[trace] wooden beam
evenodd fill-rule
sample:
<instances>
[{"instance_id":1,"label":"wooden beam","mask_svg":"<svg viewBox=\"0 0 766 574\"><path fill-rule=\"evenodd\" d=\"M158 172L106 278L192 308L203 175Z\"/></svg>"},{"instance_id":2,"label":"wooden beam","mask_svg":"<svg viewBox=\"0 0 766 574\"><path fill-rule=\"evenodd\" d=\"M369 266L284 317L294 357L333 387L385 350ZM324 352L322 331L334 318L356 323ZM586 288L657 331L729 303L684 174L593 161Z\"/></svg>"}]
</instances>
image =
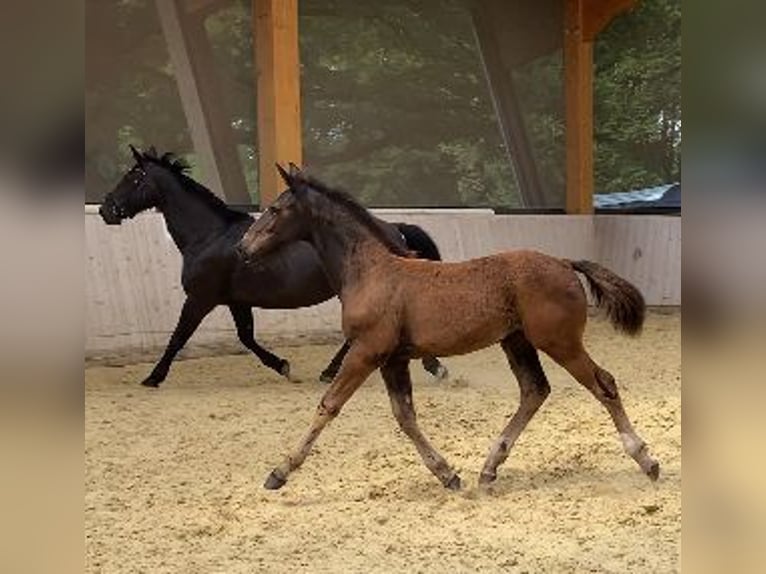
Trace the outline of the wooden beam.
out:
<instances>
[{"instance_id":1,"label":"wooden beam","mask_svg":"<svg viewBox=\"0 0 766 574\"><path fill-rule=\"evenodd\" d=\"M194 148L204 175L204 184L215 193L230 203L248 205L252 203L246 184L229 120L224 111L220 90L220 79L217 75L212 52L202 16L186 14L180 0L155 0L158 10L182 104L189 128Z\"/></svg>"},{"instance_id":2,"label":"wooden beam","mask_svg":"<svg viewBox=\"0 0 766 574\"><path fill-rule=\"evenodd\" d=\"M584 21L586 0L565 0L564 29L565 96L566 106L566 211L571 214L593 214L593 43L584 37Z\"/></svg>"},{"instance_id":3,"label":"wooden beam","mask_svg":"<svg viewBox=\"0 0 766 574\"><path fill-rule=\"evenodd\" d=\"M228 3L228 0L184 0L184 9L187 14L209 14L217 11Z\"/></svg>"},{"instance_id":4,"label":"wooden beam","mask_svg":"<svg viewBox=\"0 0 766 574\"><path fill-rule=\"evenodd\" d=\"M172 0L155 0L163 33L168 49L175 79L189 128L194 149L205 177L205 184L218 194L222 193L223 186L215 163L211 140L204 119L200 95L197 88L189 53L183 31L177 4Z\"/></svg>"},{"instance_id":5,"label":"wooden beam","mask_svg":"<svg viewBox=\"0 0 766 574\"><path fill-rule=\"evenodd\" d=\"M512 60L517 55L502 49L500 44L502 35L507 29L506 22L498 18L498 11L504 8L506 4L492 0L477 0L470 5L477 43L487 79L509 159L515 167L515 175L518 181L521 194L522 207L547 207L533 153L527 135L511 72ZM494 24L498 22L502 23L500 30Z\"/></svg>"},{"instance_id":6,"label":"wooden beam","mask_svg":"<svg viewBox=\"0 0 766 574\"><path fill-rule=\"evenodd\" d=\"M253 30L257 88L259 175L259 194L261 206L270 204L285 187L273 164L293 162L301 166L302 152L300 102L300 78L298 32L298 0L253 0Z\"/></svg>"},{"instance_id":7,"label":"wooden beam","mask_svg":"<svg viewBox=\"0 0 766 574\"><path fill-rule=\"evenodd\" d=\"M560 49L562 44L563 0L470 0L469 5L474 13L478 8L482 11L494 32L495 42L499 51L502 55L504 65L511 70Z\"/></svg>"}]
</instances>

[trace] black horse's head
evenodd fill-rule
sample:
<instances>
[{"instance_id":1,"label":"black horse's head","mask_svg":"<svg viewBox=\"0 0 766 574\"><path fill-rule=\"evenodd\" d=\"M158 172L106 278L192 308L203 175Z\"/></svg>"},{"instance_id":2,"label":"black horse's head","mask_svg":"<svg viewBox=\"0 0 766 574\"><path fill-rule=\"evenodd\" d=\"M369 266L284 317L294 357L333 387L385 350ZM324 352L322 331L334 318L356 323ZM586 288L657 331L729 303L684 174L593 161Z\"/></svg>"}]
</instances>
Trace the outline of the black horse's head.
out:
<instances>
[{"instance_id":1,"label":"black horse's head","mask_svg":"<svg viewBox=\"0 0 766 574\"><path fill-rule=\"evenodd\" d=\"M130 148L136 164L125 173L114 189L106 195L99 210L101 216L105 223L112 225L119 225L123 219L131 218L140 212L158 206L161 196L149 172L151 163L148 156L139 152L131 144Z\"/></svg>"}]
</instances>

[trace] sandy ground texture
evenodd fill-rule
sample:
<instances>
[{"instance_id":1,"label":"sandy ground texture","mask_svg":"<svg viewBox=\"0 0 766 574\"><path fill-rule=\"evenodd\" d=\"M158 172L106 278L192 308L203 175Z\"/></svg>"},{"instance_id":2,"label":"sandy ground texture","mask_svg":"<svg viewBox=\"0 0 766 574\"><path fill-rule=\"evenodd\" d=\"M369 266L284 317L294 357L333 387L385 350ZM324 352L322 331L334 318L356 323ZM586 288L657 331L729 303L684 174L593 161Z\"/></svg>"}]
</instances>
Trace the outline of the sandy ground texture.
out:
<instances>
[{"instance_id":1,"label":"sandy ground texture","mask_svg":"<svg viewBox=\"0 0 766 574\"><path fill-rule=\"evenodd\" d=\"M423 431L461 474L465 487L460 493L448 491L425 469L412 445L396 426L380 375L371 376L322 435L312 455L280 492L261 488L268 473L304 433L323 389L314 379L336 346L278 348L305 383L286 383L246 354L177 362L164 386L156 391L137 386L151 366L146 364L120 368L92 367L85 371L86 397L86 555L88 572L177 572L181 573L328 572L674 572L680 570L681 495L681 384L680 315L651 314L642 336L633 340L617 334L602 320L590 320L585 340L593 358L615 375L629 416L663 466L659 482L651 483L624 452L606 411L564 371L546 358L543 363L554 391L523 434L490 488L479 488L476 480L490 445L518 404L518 388L499 347L445 360L452 373L449 383L434 383L419 365L414 366L415 403Z\"/></svg>"}]
</instances>

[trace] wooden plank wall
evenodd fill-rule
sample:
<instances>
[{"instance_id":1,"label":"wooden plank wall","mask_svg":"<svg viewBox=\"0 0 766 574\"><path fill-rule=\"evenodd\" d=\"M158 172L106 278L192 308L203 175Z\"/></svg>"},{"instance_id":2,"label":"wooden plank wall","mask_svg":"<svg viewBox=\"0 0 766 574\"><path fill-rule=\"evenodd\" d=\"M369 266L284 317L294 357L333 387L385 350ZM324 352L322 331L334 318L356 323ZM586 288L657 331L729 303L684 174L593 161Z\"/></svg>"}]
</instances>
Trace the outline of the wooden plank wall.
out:
<instances>
[{"instance_id":1,"label":"wooden plank wall","mask_svg":"<svg viewBox=\"0 0 766 574\"><path fill-rule=\"evenodd\" d=\"M421 225L435 238L445 260L459 260L507 249L530 248L567 258L587 258L598 261L638 284L650 305L681 305L681 219L676 217L632 216L495 215L489 210L443 211L433 210L376 210L379 215L391 221L405 221ZM143 214L118 227L105 226L96 213L85 213L86 261L86 359L121 362L155 359L174 328L184 297L180 284L180 257L164 226L161 216L156 213ZM260 310L256 311L256 336L271 342L278 340L294 342L339 338L340 305L335 300L307 309L290 311ZM241 350L226 308L219 308L205 320L190 342L186 355Z\"/></svg>"},{"instance_id":2,"label":"wooden plank wall","mask_svg":"<svg viewBox=\"0 0 766 574\"><path fill-rule=\"evenodd\" d=\"M601 263L640 287L649 305L657 306L675 306L681 304L681 219L674 217L652 216L625 217L615 216L596 216L594 223L595 260Z\"/></svg>"}]
</instances>

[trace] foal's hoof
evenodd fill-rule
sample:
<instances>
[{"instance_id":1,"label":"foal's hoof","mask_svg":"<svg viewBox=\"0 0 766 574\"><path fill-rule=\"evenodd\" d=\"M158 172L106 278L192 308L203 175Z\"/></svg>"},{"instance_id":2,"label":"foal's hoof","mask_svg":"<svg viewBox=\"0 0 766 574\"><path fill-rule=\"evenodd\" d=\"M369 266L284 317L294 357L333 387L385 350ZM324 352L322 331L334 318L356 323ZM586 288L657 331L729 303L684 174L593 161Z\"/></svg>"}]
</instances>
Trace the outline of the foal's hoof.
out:
<instances>
[{"instance_id":1,"label":"foal's hoof","mask_svg":"<svg viewBox=\"0 0 766 574\"><path fill-rule=\"evenodd\" d=\"M462 485L460 477L456 473L445 485L446 488L454 491L458 491L461 489Z\"/></svg>"},{"instance_id":2,"label":"foal's hoof","mask_svg":"<svg viewBox=\"0 0 766 574\"><path fill-rule=\"evenodd\" d=\"M660 466L658 462L654 461L646 471L645 470L646 474L653 482L658 480L660 472Z\"/></svg>"},{"instance_id":3,"label":"foal's hoof","mask_svg":"<svg viewBox=\"0 0 766 574\"><path fill-rule=\"evenodd\" d=\"M281 488L286 483L286 479L278 475L276 469L269 474L264 484L264 488L270 490L277 490Z\"/></svg>"},{"instance_id":4,"label":"foal's hoof","mask_svg":"<svg viewBox=\"0 0 766 574\"><path fill-rule=\"evenodd\" d=\"M157 379L150 376L143 380L140 384L143 386L153 388L158 388L160 384L162 381Z\"/></svg>"},{"instance_id":5,"label":"foal's hoof","mask_svg":"<svg viewBox=\"0 0 766 574\"><path fill-rule=\"evenodd\" d=\"M319 382L325 384L329 384L333 381L334 377L334 374L325 371L320 374L319 378Z\"/></svg>"},{"instance_id":6,"label":"foal's hoof","mask_svg":"<svg viewBox=\"0 0 766 574\"><path fill-rule=\"evenodd\" d=\"M496 475L492 474L487 474L481 473L479 476L479 485L487 485L493 483L496 479Z\"/></svg>"},{"instance_id":7,"label":"foal's hoof","mask_svg":"<svg viewBox=\"0 0 766 574\"><path fill-rule=\"evenodd\" d=\"M288 361L284 360L282 360L279 370L279 373L283 376L289 381L291 381L292 380L290 374L290 365Z\"/></svg>"}]
</instances>

